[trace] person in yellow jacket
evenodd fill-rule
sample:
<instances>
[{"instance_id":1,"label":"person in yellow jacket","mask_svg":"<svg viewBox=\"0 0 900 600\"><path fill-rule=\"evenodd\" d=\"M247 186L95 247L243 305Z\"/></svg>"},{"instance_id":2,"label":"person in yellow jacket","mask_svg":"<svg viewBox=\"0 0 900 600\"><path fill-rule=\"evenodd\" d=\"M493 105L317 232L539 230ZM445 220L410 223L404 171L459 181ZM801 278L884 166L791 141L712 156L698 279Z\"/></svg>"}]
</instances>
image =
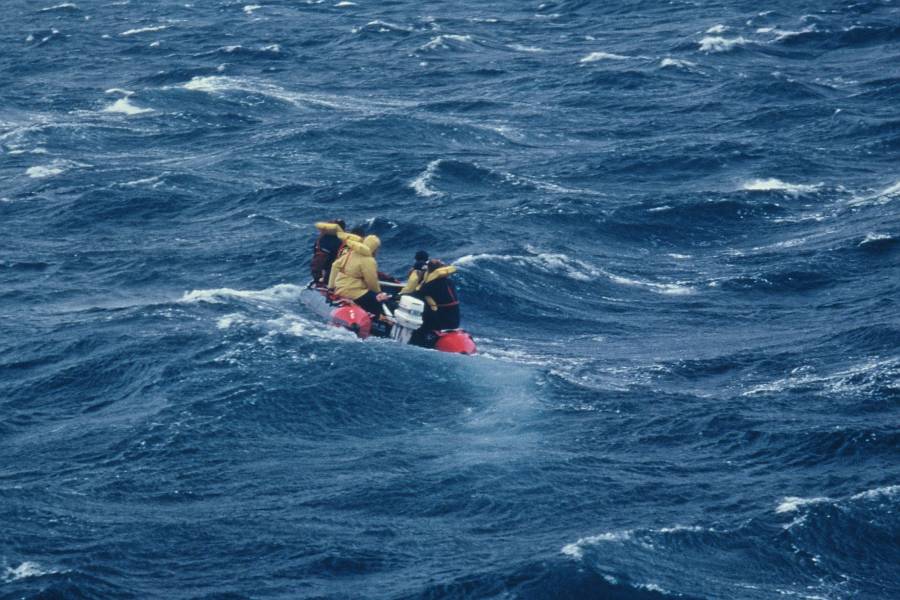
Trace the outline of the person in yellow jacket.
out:
<instances>
[{"instance_id":1,"label":"person in yellow jacket","mask_svg":"<svg viewBox=\"0 0 900 600\"><path fill-rule=\"evenodd\" d=\"M445 264L436 258L428 261L424 270L413 269L410 273L409 279L401 292L414 295L425 301L426 307L423 317L423 329L428 331L457 329L460 325L460 317L459 302L455 287L450 278L458 269L454 266Z\"/></svg>"},{"instance_id":2,"label":"person in yellow jacket","mask_svg":"<svg viewBox=\"0 0 900 600\"><path fill-rule=\"evenodd\" d=\"M413 294L417 289L419 284L425 275L429 258L428 253L423 250L419 250L415 255L415 262L408 274L408 278L406 283L400 291L399 294Z\"/></svg>"},{"instance_id":3,"label":"person in yellow jacket","mask_svg":"<svg viewBox=\"0 0 900 600\"><path fill-rule=\"evenodd\" d=\"M332 265L328 286L337 295L351 300L371 314L382 315L382 302L389 297L381 291L378 276L378 268L375 256L381 244L380 239L374 235L368 235L361 242L347 235L345 240L346 250Z\"/></svg>"}]
</instances>

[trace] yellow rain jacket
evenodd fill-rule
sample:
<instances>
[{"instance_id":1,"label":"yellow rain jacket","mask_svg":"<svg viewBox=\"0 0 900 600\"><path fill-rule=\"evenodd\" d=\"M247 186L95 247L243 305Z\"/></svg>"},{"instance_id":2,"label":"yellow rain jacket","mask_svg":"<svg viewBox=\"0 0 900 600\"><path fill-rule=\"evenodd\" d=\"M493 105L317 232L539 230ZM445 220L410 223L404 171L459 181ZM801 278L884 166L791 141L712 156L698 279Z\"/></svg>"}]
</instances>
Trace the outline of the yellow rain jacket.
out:
<instances>
[{"instance_id":1,"label":"yellow rain jacket","mask_svg":"<svg viewBox=\"0 0 900 600\"><path fill-rule=\"evenodd\" d=\"M361 243L364 241L362 237L351 233L345 232L338 224L326 222L317 222L315 225L316 229L321 233L331 234L335 235L345 243L344 247L341 250L339 256L348 250L346 246L347 241L352 240Z\"/></svg>"},{"instance_id":2,"label":"yellow rain jacket","mask_svg":"<svg viewBox=\"0 0 900 600\"><path fill-rule=\"evenodd\" d=\"M343 229L337 223L323 222L317 222L314 227L321 233L336 235L343 233Z\"/></svg>"},{"instance_id":3,"label":"yellow rain jacket","mask_svg":"<svg viewBox=\"0 0 900 600\"><path fill-rule=\"evenodd\" d=\"M420 281L420 272L415 270L411 271L408 281L402 289L400 293L405 294L413 293L421 290L427 284L439 279L447 277L457 272L457 267L451 265L447 265L426 273L424 281ZM432 310L437 310L438 306L438 302L433 298L425 295L424 300Z\"/></svg>"},{"instance_id":4,"label":"yellow rain jacket","mask_svg":"<svg viewBox=\"0 0 900 600\"><path fill-rule=\"evenodd\" d=\"M413 269L410 273L407 281L403 288L400 290L400 294L410 294L414 292L418 289L420 281L420 275L421 271Z\"/></svg>"},{"instance_id":5,"label":"yellow rain jacket","mask_svg":"<svg viewBox=\"0 0 900 600\"><path fill-rule=\"evenodd\" d=\"M371 291L375 293L380 293L381 289L379 284L377 263L374 256L381 243L378 237L374 235L370 235L360 242L353 238L359 238L345 233L346 251L333 263L329 280L328 287L334 290L337 295L354 300Z\"/></svg>"}]
</instances>

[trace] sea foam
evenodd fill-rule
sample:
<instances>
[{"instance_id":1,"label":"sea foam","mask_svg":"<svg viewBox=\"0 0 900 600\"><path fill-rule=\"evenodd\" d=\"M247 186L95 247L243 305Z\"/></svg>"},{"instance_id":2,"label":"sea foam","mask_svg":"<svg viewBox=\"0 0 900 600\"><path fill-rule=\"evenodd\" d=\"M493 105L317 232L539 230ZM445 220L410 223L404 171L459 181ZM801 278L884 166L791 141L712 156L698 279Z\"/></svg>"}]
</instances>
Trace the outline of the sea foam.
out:
<instances>
[{"instance_id":1,"label":"sea foam","mask_svg":"<svg viewBox=\"0 0 900 600\"><path fill-rule=\"evenodd\" d=\"M65 10L77 10L78 6L73 3L62 3L60 4L40 9L38 12L47 12Z\"/></svg>"},{"instance_id":2,"label":"sea foam","mask_svg":"<svg viewBox=\"0 0 900 600\"><path fill-rule=\"evenodd\" d=\"M579 60L580 63L590 63L607 60L624 60L629 58L629 57L622 55L604 52L592 52Z\"/></svg>"},{"instance_id":3,"label":"sea foam","mask_svg":"<svg viewBox=\"0 0 900 600\"><path fill-rule=\"evenodd\" d=\"M633 536L633 532L629 530L620 532L608 532L582 538L573 543L568 544L562 547L561 553L576 559L582 559L585 548L605 542L618 542L630 540Z\"/></svg>"},{"instance_id":4,"label":"sea foam","mask_svg":"<svg viewBox=\"0 0 900 600\"><path fill-rule=\"evenodd\" d=\"M660 67L663 68L673 67L680 68L687 68L694 67L697 65L694 63L686 60L680 59L676 59L667 57L660 60Z\"/></svg>"},{"instance_id":5,"label":"sea foam","mask_svg":"<svg viewBox=\"0 0 900 600\"><path fill-rule=\"evenodd\" d=\"M112 104L103 108L103 112L124 114L129 116L153 112L153 109L140 107L133 105L127 96L117 100Z\"/></svg>"},{"instance_id":6,"label":"sea foam","mask_svg":"<svg viewBox=\"0 0 900 600\"><path fill-rule=\"evenodd\" d=\"M169 27L166 25L161 25L159 26L150 26L141 28L131 29L123 32L118 35L122 36L130 36L142 33L159 31L167 29Z\"/></svg>"},{"instance_id":7,"label":"sea foam","mask_svg":"<svg viewBox=\"0 0 900 600\"><path fill-rule=\"evenodd\" d=\"M484 254L466 255L454 261L454 264L462 266L485 262L505 262L536 269L552 275L563 275L573 280L585 282L591 281L601 276L602 272L589 264L560 253L538 253L531 255L507 255L483 253Z\"/></svg>"},{"instance_id":8,"label":"sea foam","mask_svg":"<svg viewBox=\"0 0 900 600\"><path fill-rule=\"evenodd\" d=\"M46 178L61 174L65 171L64 167L58 164L50 164L52 165L30 167L26 170L26 174L30 177L36 179Z\"/></svg>"},{"instance_id":9,"label":"sea foam","mask_svg":"<svg viewBox=\"0 0 900 600\"><path fill-rule=\"evenodd\" d=\"M433 198L442 196L443 193L430 188L429 185L442 161L441 159L430 161L425 170L409 183L409 187L415 191L418 196L425 198Z\"/></svg>"},{"instance_id":10,"label":"sea foam","mask_svg":"<svg viewBox=\"0 0 900 600\"><path fill-rule=\"evenodd\" d=\"M425 44L420 47L420 50L449 49L449 42L466 43L471 43L473 38L469 35L443 34L435 37Z\"/></svg>"},{"instance_id":11,"label":"sea foam","mask_svg":"<svg viewBox=\"0 0 900 600\"><path fill-rule=\"evenodd\" d=\"M814 192L820 188L822 184L793 184L785 182L775 178L770 178L766 179L757 179L746 182L742 185L742 189L748 191L780 191L795 195Z\"/></svg>"},{"instance_id":12,"label":"sea foam","mask_svg":"<svg viewBox=\"0 0 900 600\"><path fill-rule=\"evenodd\" d=\"M185 303L205 302L217 304L232 299L251 301L276 302L293 301L297 299L305 288L292 284L280 284L261 290L240 290L229 288L221 288L189 291L183 294L179 301Z\"/></svg>"},{"instance_id":13,"label":"sea foam","mask_svg":"<svg viewBox=\"0 0 900 600\"><path fill-rule=\"evenodd\" d=\"M738 46L746 44L747 40L742 37L728 39L720 36L708 36L703 38L698 42L699 48L702 52L713 53L728 52Z\"/></svg>"},{"instance_id":14,"label":"sea foam","mask_svg":"<svg viewBox=\"0 0 900 600\"><path fill-rule=\"evenodd\" d=\"M800 507L805 506L830 502L833 502L833 499L826 497L817 497L807 498L790 496L788 497L784 497L777 506L775 510L776 513L781 514L793 512L797 511Z\"/></svg>"},{"instance_id":15,"label":"sea foam","mask_svg":"<svg viewBox=\"0 0 900 600\"><path fill-rule=\"evenodd\" d=\"M45 568L35 562L30 561L26 561L15 567L7 567L0 580L6 583L10 583L16 581L29 578L59 573L59 571Z\"/></svg>"}]
</instances>

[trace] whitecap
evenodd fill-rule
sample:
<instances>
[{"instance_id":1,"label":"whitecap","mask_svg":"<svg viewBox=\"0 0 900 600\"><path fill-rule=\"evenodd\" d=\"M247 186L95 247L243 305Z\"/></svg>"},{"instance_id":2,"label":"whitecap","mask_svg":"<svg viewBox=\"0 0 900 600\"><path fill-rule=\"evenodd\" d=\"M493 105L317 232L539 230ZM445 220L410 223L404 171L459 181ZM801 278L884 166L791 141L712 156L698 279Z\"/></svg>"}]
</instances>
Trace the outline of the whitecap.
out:
<instances>
[{"instance_id":1,"label":"whitecap","mask_svg":"<svg viewBox=\"0 0 900 600\"><path fill-rule=\"evenodd\" d=\"M262 323L269 331L269 335L282 334L298 337L310 337L329 340L348 341L360 341L356 334L341 327L325 326L324 322L316 322L301 318L293 314L289 314L282 317L267 320Z\"/></svg>"},{"instance_id":2,"label":"whitecap","mask_svg":"<svg viewBox=\"0 0 900 600\"><path fill-rule=\"evenodd\" d=\"M693 294L697 291L691 287L678 283L667 283L663 284L633 279L605 272L608 278L616 284L645 288L656 293L667 295L689 295Z\"/></svg>"},{"instance_id":3,"label":"whitecap","mask_svg":"<svg viewBox=\"0 0 900 600\"><path fill-rule=\"evenodd\" d=\"M606 60L624 60L629 58L629 57L622 55L604 52L592 52L579 60L580 63L591 63Z\"/></svg>"},{"instance_id":4,"label":"whitecap","mask_svg":"<svg viewBox=\"0 0 900 600\"><path fill-rule=\"evenodd\" d=\"M504 124L472 123L471 126L480 129L491 131L511 141L518 142L524 141L526 136L519 130L508 125Z\"/></svg>"},{"instance_id":5,"label":"whitecap","mask_svg":"<svg viewBox=\"0 0 900 600\"><path fill-rule=\"evenodd\" d=\"M654 583L638 583L634 586L640 589L644 589L648 591L654 592L665 595L670 595L670 592L664 588Z\"/></svg>"},{"instance_id":6,"label":"whitecap","mask_svg":"<svg viewBox=\"0 0 900 600\"><path fill-rule=\"evenodd\" d=\"M895 239L891 235L875 233L869 232L862 241L859 242L858 246L864 246L870 244L891 240Z\"/></svg>"},{"instance_id":7,"label":"whitecap","mask_svg":"<svg viewBox=\"0 0 900 600\"><path fill-rule=\"evenodd\" d=\"M880 388L879 379L881 375L894 375L900 373L900 359L881 359L873 358L830 374L817 374L810 369L802 368L794 369L788 377L757 385L749 388L742 393L743 396L772 393L781 393L786 390L815 387L833 394L856 393L864 392Z\"/></svg>"},{"instance_id":8,"label":"whitecap","mask_svg":"<svg viewBox=\"0 0 900 600\"><path fill-rule=\"evenodd\" d=\"M36 166L30 167L26 170L26 174L30 177L36 179L46 178L58 175L62 173L66 170L61 164L54 164L43 166Z\"/></svg>"},{"instance_id":9,"label":"whitecap","mask_svg":"<svg viewBox=\"0 0 900 600\"><path fill-rule=\"evenodd\" d=\"M190 303L202 302L218 304L233 299L249 301L276 302L285 302L294 301L299 298L301 293L306 288L292 284L280 284L261 290L238 290L230 288L221 288L201 290L194 290L184 293L179 302Z\"/></svg>"},{"instance_id":10,"label":"whitecap","mask_svg":"<svg viewBox=\"0 0 900 600\"><path fill-rule=\"evenodd\" d=\"M336 3L334 7L341 8L354 6L358 6L355 2L351 2L346 0Z\"/></svg>"},{"instance_id":11,"label":"whitecap","mask_svg":"<svg viewBox=\"0 0 900 600\"><path fill-rule=\"evenodd\" d=\"M703 38L698 42L700 51L708 52L728 52L736 47L747 43L746 38L740 37L730 39L718 36L708 36Z\"/></svg>"},{"instance_id":12,"label":"whitecap","mask_svg":"<svg viewBox=\"0 0 900 600\"><path fill-rule=\"evenodd\" d=\"M682 68L689 68L697 66L695 63L685 60L681 59L676 59L667 57L660 60L660 67L663 68L671 67Z\"/></svg>"},{"instance_id":13,"label":"whitecap","mask_svg":"<svg viewBox=\"0 0 900 600\"><path fill-rule=\"evenodd\" d=\"M721 24L717 24L707 29L705 33L714 34L720 34L725 32L729 28L726 26Z\"/></svg>"},{"instance_id":14,"label":"whitecap","mask_svg":"<svg viewBox=\"0 0 900 600\"><path fill-rule=\"evenodd\" d=\"M713 529L694 525L690 526L682 525L675 525L670 527L664 527L658 530L659 533L670 534L684 532L713 532Z\"/></svg>"},{"instance_id":15,"label":"whitecap","mask_svg":"<svg viewBox=\"0 0 900 600\"><path fill-rule=\"evenodd\" d=\"M428 185L435 174L443 159L438 159L430 162L427 166L425 170L409 183L409 187L415 191L418 196L428 198L440 197L444 193L431 189Z\"/></svg>"},{"instance_id":16,"label":"whitecap","mask_svg":"<svg viewBox=\"0 0 900 600\"><path fill-rule=\"evenodd\" d=\"M218 92L225 89L229 89L226 84L229 82L228 78L213 76L196 76L181 86L185 89L195 91L201 91L211 93Z\"/></svg>"},{"instance_id":17,"label":"whitecap","mask_svg":"<svg viewBox=\"0 0 900 600\"><path fill-rule=\"evenodd\" d=\"M217 321L217 328L222 329L228 329L234 325L242 324L248 322L245 316L239 313L231 313L220 317Z\"/></svg>"},{"instance_id":18,"label":"whitecap","mask_svg":"<svg viewBox=\"0 0 900 600\"><path fill-rule=\"evenodd\" d=\"M881 191L871 195L865 196L856 196L850 200L849 205L856 206L867 204L884 204L891 201L896 197L900 196L900 181L897 182Z\"/></svg>"},{"instance_id":19,"label":"whitecap","mask_svg":"<svg viewBox=\"0 0 900 600\"><path fill-rule=\"evenodd\" d=\"M564 194L579 194L598 195L598 192L582 189L569 188L550 182L548 182L535 178L505 172L501 174L505 180L513 185L520 186L531 186L545 191Z\"/></svg>"},{"instance_id":20,"label":"whitecap","mask_svg":"<svg viewBox=\"0 0 900 600\"><path fill-rule=\"evenodd\" d=\"M750 250L753 252L762 252L796 247L802 245L807 242L807 238L801 237L781 241L767 245L754 247Z\"/></svg>"},{"instance_id":21,"label":"whitecap","mask_svg":"<svg viewBox=\"0 0 900 600\"><path fill-rule=\"evenodd\" d=\"M870 500L886 496L886 497L892 497L900 493L900 485L892 485L890 486L881 487L855 494L850 498L853 500Z\"/></svg>"},{"instance_id":22,"label":"whitecap","mask_svg":"<svg viewBox=\"0 0 900 600\"><path fill-rule=\"evenodd\" d=\"M245 5L243 8L243 12L249 16L251 16L254 12L255 11L261 8L262 8L262 6L253 4L255 5Z\"/></svg>"},{"instance_id":23,"label":"whitecap","mask_svg":"<svg viewBox=\"0 0 900 600\"><path fill-rule=\"evenodd\" d=\"M12 148L7 151L7 154L12 155L32 154L41 155L45 155L49 153L45 148L39 147L32 148L32 149Z\"/></svg>"},{"instance_id":24,"label":"whitecap","mask_svg":"<svg viewBox=\"0 0 900 600\"><path fill-rule=\"evenodd\" d=\"M774 41L781 41L807 33L815 31L815 27L811 26L798 31L792 30L782 30L775 28L766 28L769 30L764 33L770 33L776 36Z\"/></svg>"},{"instance_id":25,"label":"whitecap","mask_svg":"<svg viewBox=\"0 0 900 600\"><path fill-rule=\"evenodd\" d=\"M40 9L38 12L47 12L61 10L74 10L79 9L77 5L73 3L62 3L60 4Z\"/></svg>"},{"instance_id":26,"label":"whitecap","mask_svg":"<svg viewBox=\"0 0 900 600\"><path fill-rule=\"evenodd\" d=\"M778 505L775 510L776 513L781 514L797 511L800 507L805 506L818 504L822 503L833 502L833 499L826 497L819 497L807 498L790 496L788 497L784 497Z\"/></svg>"},{"instance_id":27,"label":"whitecap","mask_svg":"<svg viewBox=\"0 0 900 600\"><path fill-rule=\"evenodd\" d=\"M539 53L546 51L542 48L533 46L529 46L520 44L510 44L508 47L513 50L521 52L534 53Z\"/></svg>"},{"instance_id":28,"label":"whitecap","mask_svg":"<svg viewBox=\"0 0 900 600\"><path fill-rule=\"evenodd\" d=\"M538 253L531 255L504 255L483 253L485 254L466 255L454 261L454 264L460 266L469 265L484 261L493 262L508 262L536 269L554 275L562 274L574 280L585 282L594 280L603 273L599 270L585 262L557 253Z\"/></svg>"},{"instance_id":29,"label":"whitecap","mask_svg":"<svg viewBox=\"0 0 900 600\"><path fill-rule=\"evenodd\" d=\"M161 175L133 180L118 184L124 187L134 187L143 185L148 184L154 184L151 186L155 188L160 185L161 181L162 175Z\"/></svg>"},{"instance_id":30,"label":"whitecap","mask_svg":"<svg viewBox=\"0 0 900 600\"><path fill-rule=\"evenodd\" d=\"M793 184L785 182L775 178L757 179L746 182L742 185L742 189L748 191L782 191L790 194L797 195L803 193L809 193L817 191L821 186L821 184Z\"/></svg>"},{"instance_id":31,"label":"whitecap","mask_svg":"<svg viewBox=\"0 0 900 600\"><path fill-rule=\"evenodd\" d=\"M35 562L30 561L26 561L21 563L18 567L7 567L1 579L6 583L10 583L19 580L34 577L38 577L50 574L55 574L59 572L55 570L45 568Z\"/></svg>"},{"instance_id":32,"label":"whitecap","mask_svg":"<svg viewBox=\"0 0 900 600\"><path fill-rule=\"evenodd\" d=\"M354 33L358 33L364 30L373 30L380 33L399 32L408 33L412 32L412 29L381 20L375 20L368 22L364 27L355 28L351 31Z\"/></svg>"},{"instance_id":33,"label":"whitecap","mask_svg":"<svg viewBox=\"0 0 900 600\"><path fill-rule=\"evenodd\" d=\"M124 114L129 116L153 112L153 109L139 107L132 104L127 96L117 100L112 104L102 109L103 112Z\"/></svg>"},{"instance_id":34,"label":"whitecap","mask_svg":"<svg viewBox=\"0 0 900 600\"><path fill-rule=\"evenodd\" d=\"M619 532L608 532L582 538L573 543L568 544L562 547L561 552L563 554L578 559L582 558L586 547L595 545L606 542L619 542L631 540L633 536L633 531L628 530Z\"/></svg>"},{"instance_id":35,"label":"whitecap","mask_svg":"<svg viewBox=\"0 0 900 600\"><path fill-rule=\"evenodd\" d=\"M460 43L468 43L472 41L472 37L469 35L447 34L442 34L432 39L428 42L420 47L420 50L424 50L445 49L449 48L447 41L454 41Z\"/></svg>"},{"instance_id":36,"label":"whitecap","mask_svg":"<svg viewBox=\"0 0 900 600\"><path fill-rule=\"evenodd\" d=\"M376 107L382 108L407 106L405 102L395 101L384 101L362 100L353 98L323 94L304 93L290 91L268 82L246 78L222 76L196 76L180 86L184 89L215 94L233 91L264 95L300 107L307 105L314 105L334 109L370 112Z\"/></svg>"},{"instance_id":37,"label":"whitecap","mask_svg":"<svg viewBox=\"0 0 900 600\"><path fill-rule=\"evenodd\" d=\"M151 26L139 28L128 30L119 34L121 36L130 36L142 33L159 31L167 29L169 27L166 25L162 25L158 26Z\"/></svg>"}]
</instances>

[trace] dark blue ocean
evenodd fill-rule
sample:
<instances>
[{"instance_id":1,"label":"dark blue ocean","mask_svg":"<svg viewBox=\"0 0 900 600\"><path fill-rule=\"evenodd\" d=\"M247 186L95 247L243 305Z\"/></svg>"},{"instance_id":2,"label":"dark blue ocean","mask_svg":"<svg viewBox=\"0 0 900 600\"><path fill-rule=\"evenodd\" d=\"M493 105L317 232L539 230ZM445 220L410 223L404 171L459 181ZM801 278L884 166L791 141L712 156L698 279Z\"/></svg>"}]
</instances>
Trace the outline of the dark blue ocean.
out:
<instances>
[{"instance_id":1,"label":"dark blue ocean","mask_svg":"<svg viewBox=\"0 0 900 600\"><path fill-rule=\"evenodd\" d=\"M4 0L0 22L0 599L742 599L874 600L900 598L900 2L892 0L657 1L519 0L256 0ZM331 329L300 302L317 221L338 218L382 237L381 268L402 276L419 248L455 264L464 325L480 345L477 357L449 355Z\"/></svg>"}]
</instances>

